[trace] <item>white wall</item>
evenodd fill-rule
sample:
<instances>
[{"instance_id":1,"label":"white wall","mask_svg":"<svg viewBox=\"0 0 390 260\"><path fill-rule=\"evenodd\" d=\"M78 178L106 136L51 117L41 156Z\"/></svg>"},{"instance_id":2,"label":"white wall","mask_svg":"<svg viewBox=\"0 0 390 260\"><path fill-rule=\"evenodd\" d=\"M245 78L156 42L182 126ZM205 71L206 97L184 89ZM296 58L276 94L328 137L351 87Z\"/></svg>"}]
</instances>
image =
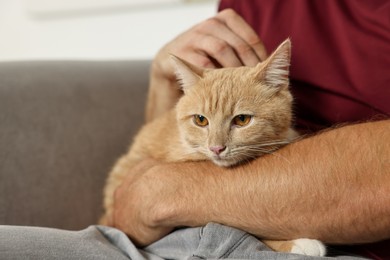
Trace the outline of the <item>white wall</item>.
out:
<instances>
[{"instance_id":1,"label":"white wall","mask_svg":"<svg viewBox=\"0 0 390 260\"><path fill-rule=\"evenodd\" d=\"M83 10L79 12L55 12L39 13L31 11L27 7L26 0L0 0L0 61L9 60L64 59L151 59L161 46L180 33L196 23L214 15L216 11L217 1L213 0L188 2L183 0L170 3L136 7L125 6L121 7L96 10Z\"/></svg>"}]
</instances>

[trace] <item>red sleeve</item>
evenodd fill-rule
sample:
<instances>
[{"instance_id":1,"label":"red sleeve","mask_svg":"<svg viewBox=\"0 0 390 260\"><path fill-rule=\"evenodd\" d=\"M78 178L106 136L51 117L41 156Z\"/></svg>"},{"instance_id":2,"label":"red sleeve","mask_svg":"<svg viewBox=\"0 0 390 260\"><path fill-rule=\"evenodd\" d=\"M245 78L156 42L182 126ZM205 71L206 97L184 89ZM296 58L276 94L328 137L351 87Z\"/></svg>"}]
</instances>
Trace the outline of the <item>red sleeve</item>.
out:
<instances>
[{"instance_id":1,"label":"red sleeve","mask_svg":"<svg viewBox=\"0 0 390 260\"><path fill-rule=\"evenodd\" d=\"M295 107L298 127L310 130L316 130L336 124L390 117L390 15L390 2L386 0L363 0L359 1L351 0L338 1L306 0L296 1L274 0L253 0L249 1L229 0L221 0L219 9L233 8L246 19L259 35L270 52L288 36L292 41L292 55L291 78L292 90L296 100Z\"/></svg>"}]
</instances>

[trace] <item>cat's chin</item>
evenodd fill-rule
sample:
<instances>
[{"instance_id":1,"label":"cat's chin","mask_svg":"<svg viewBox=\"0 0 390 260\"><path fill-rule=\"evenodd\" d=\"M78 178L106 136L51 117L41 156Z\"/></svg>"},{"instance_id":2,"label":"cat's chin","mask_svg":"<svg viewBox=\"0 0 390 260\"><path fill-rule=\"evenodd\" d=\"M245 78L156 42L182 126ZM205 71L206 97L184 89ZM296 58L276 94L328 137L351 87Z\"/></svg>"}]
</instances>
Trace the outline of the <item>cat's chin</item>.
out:
<instances>
[{"instance_id":1,"label":"cat's chin","mask_svg":"<svg viewBox=\"0 0 390 260\"><path fill-rule=\"evenodd\" d=\"M213 163L217 165L217 166L224 167L230 167L235 165L239 163L238 162L234 160L220 159L212 159Z\"/></svg>"}]
</instances>

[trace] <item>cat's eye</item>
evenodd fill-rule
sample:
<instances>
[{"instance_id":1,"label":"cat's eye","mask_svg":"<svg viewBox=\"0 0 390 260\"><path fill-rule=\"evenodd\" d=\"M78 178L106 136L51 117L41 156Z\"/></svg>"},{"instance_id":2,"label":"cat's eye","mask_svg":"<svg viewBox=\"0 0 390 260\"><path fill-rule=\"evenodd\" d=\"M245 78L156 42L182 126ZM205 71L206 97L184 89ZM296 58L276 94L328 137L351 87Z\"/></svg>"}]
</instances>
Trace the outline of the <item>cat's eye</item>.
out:
<instances>
[{"instance_id":1,"label":"cat's eye","mask_svg":"<svg viewBox=\"0 0 390 260\"><path fill-rule=\"evenodd\" d=\"M207 126L209 122L208 122L207 118L201 115L194 115L193 118L194 123L198 126L203 127Z\"/></svg>"},{"instance_id":2,"label":"cat's eye","mask_svg":"<svg viewBox=\"0 0 390 260\"><path fill-rule=\"evenodd\" d=\"M251 121L252 116L250 115L238 115L234 117L232 121L233 125L240 127L245 126Z\"/></svg>"}]
</instances>

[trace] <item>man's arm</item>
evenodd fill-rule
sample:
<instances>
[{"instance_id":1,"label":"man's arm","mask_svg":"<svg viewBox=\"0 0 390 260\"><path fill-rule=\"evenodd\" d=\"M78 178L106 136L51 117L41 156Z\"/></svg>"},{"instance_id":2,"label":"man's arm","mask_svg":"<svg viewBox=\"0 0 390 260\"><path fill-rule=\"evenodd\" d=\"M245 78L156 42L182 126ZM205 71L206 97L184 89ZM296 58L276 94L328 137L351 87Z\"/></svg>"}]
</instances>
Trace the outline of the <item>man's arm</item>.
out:
<instances>
[{"instance_id":1,"label":"man's arm","mask_svg":"<svg viewBox=\"0 0 390 260\"><path fill-rule=\"evenodd\" d=\"M138 174L136 179L126 181L119 189L116 200L121 207L115 207L115 219L118 227L126 232L137 243L144 245L151 243L178 226L200 226L212 221L239 228L261 237L272 239L290 239L303 237L316 238L328 243L356 243L373 242L390 237L390 147L390 120L346 126L331 130L286 146L272 155L265 156L243 166L230 169L221 168L208 162L169 164L152 166L144 174Z\"/></svg>"}]
</instances>

